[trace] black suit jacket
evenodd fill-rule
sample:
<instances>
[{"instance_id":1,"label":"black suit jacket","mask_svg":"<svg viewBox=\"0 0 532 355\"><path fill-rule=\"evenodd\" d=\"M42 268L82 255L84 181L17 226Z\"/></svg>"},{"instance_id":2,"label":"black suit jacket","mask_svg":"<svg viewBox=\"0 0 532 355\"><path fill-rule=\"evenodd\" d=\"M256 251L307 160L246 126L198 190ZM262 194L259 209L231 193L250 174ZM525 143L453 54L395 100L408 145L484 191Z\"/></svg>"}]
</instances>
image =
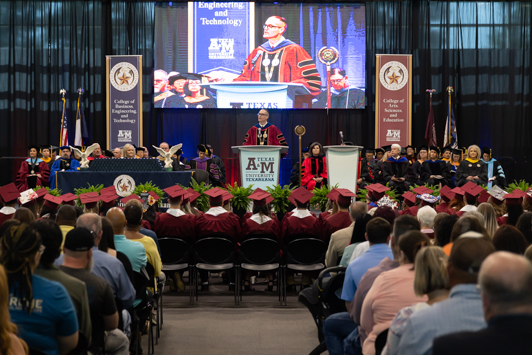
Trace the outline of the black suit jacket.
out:
<instances>
[{"instance_id":1,"label":"black suit jacket","mask_svg":"<svg viewBox=\"0 0 532 355\"><path fill-rule=\"evenodd\" d=\"M461 332L447 335L434 339L432 355L441 355L446 354L459 355L463 354L468 355L480 354L485 355L501 355L505 354L517 355L532 354L532 314L527 315L513 315L499 316L491 319L488 324L487 328L474 332Z\"/></svg>"}]
</instances>

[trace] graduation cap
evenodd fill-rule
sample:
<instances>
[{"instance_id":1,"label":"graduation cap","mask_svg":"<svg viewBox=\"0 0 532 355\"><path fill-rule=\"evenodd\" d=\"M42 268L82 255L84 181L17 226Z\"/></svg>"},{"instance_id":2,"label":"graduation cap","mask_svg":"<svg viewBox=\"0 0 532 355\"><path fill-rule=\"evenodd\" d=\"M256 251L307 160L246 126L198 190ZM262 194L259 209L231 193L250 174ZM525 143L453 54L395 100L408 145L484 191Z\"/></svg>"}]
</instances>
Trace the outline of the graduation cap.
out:
<instances>
[{"instance_id":1,"label":"graduation cap","mask_svg":"<svg viewBox=\"0 0 532 355\"><path fill-rule=\"evenodd\" d=\"M479 198L478 196L478 201L479 205L481 203L487 202L490 196L490 195L487 191L483 189L481 192Z\"/></svg>"},{"instance_id":2,"label":"graduation cap","mask_svg":"<svg viewBox=\"0 0 532 355\"><path fill-rule=\"evenodd\" d=\"M420 186L415 188L411 190L419 195L426 194L432 194L433 192L434 191L424 186Z\"/></svg>"},{"instance_id":3,"label":"graduation cap","mask_svg":"<svg viewBox=\"0 0 532 355\"><path fill-rule=\"evenodd\" d=\"M463 155L467 154L468 149L466 148L468 147L462 147L461 149L463 154L465 154Z\"/></svg>"},{"instance_id":4,"label":"graduation cap","mask_svg":"<svg viewBox=\"0 0 532 355\"><path fill-rule=\"evenodd\" d=\"M35 149L38 153L40 149L41 148L37 145L34 144L30 145L28 147L29 152L31 149Z\"/></svg>"},{"instance_id":5,"label":"graduation cap","mask_svg":"<svg viewBox=\"0 0 532 355\"><path fill-rule=\"evenodd\" d=\"M423 205L432 205L437 202L441 198L438 196L434 196L430 194L426 193L420 195L416 195L416 198L418 198L421 200Z\"/></svg>"},{"instance_id":6,"label":"graduation cap","mask_svg":"<svg viewBox=\"0 0 532 355\"><path fill-rule=\"evenodd\" d=\"M40 189L35 191L35 192L37 195L37 199L39 202L43 200L45 196L49 194L50 193L46 190L47 189L43 187Z\"/></svg>"},{"instance_id":7,"label":"graduation cap","mask_svg":"<svg viewBox=\"0 0 532 355\"><path fill-rule=\"evenodd\" d=\"M59 206L62 202L63 201L61 197L57 197L50 194L46 194L48 195L44 196L44 201L45 199L44 205L53 210L57 210Z\"/></svg>"},{"instance_id":8,"label":"graduation cap","mask_svg":"<svg viewBox=\"0 0 532 355\"><path fill-rule=\"evenodd\" d=\"M406 154L406 150L403 146L403 148L401 148L401 150L400 154L402 155L406 155L407 153Z\"/></svg>"},{"instance_id":9,"label":"graduation cap","mask_svg":"<svg viewBox=\"0 0 532 355\"><path fill-rule=\"evenodd\" d=\"M383 148L385 152L390 151L391 151L391 145L387 145L382 147Z\"/></svg>"},{"instance_id":10,"label":"graduation cap","mask_svg":"<svg viewBox=\"0 0 532 355\"><path fill-rule=\"evenodd\" d=\"M492 202L498 205L502 204L504 201L504 196L508 194L509 193L505 191L498 186L493 186L488 192L488 193L492 198Z\"/></svg>"},{"instance_id":11,"label":"graduation cap","mask_svg":"<svg viewBox=\"0 0 532 355\"><path fill-rule=\"evenodd\" d=\"M20 195L19 202L20 200L21 205L31 205L31 204L36 202L37 198L37 196L36 192L32 189L30 189L23 191Z\"/></svg>"},{"instance_id":12,"label":"graduation cap","mask_svg":"<svg viewBox=\"0 0 532 355\"><path fill-rule=\"evenodd\" d=\"M102 202L102 206L107 207L111 207L115 206L116 202L116 200L120 197L115 193L113 194L106 194L101 196L100 199Z\"/></svg>"},{"instance_id":13,"label":"graduation cap","mask_svg":"<svg viewBox=\"0 0 532 355\"><path fill-rule=\"evenodd\" d=\"M414 152L415 154L416 152L416 148L411 145L409 145L404 148L407 150L409 149L407 148L411 148Z\"/></svg>"},{"instance_id":14,"label":"graduation cap","mask_svg":"<svg viewBox=\"0 0 532 355\"><path fill-rule=\"evenodd\" d=\"M140 198L140 197L135 194L132 194L126 197L121 199L120 201L125 204L129 201L132 200L137 200L142 203L144 203L144 200Z\"/></svg>"},{"instance_id":15,"label":"graduation cap","mask_svg":"<svg viewBox=\"0 0 532 355\"><path fill-rule=\"evenodd\" d=\"M307 147L306 147L302 149L302 153L308 153L309 152L309 148Z\"/></svg>"},{"instance_id":16,"label":"graduation cap","mask_svg":"<svg viewBox=\"0 0 532 355\"><path fill-rule=\"evenodd\" d=\"M425 145L423 145L419 147L419 152L423 151L421 150L428 151L428 147Z\"/></svg>"},{"instance_id":17,"label":"graduation cap","mask_svg":"<svg viewBox=\"0 0 532 355\"><path fill-rule=\"evenodd\" d=\"M272 196L267 192L263 191L257 191L257 190L250 195L248 197L253 200L254 204L258 206L261 205L267 204L267 198Z\"/></svg>"},{"instance_id":18,"label":"graduation cap","mask_svg":"<svg viewBox=\"0 0 532 355\"><path fill-rule=\"evenodd\" d=\"M84 204L87 209L90 209L96 207L96 206L100 200L100 196L98 195L95 196L90 193L84 193L79 195L82 204Z\"/></svg>"},{"instance_id":19,"label":"graduation cap","mask_svg":"<svg viewBox=\"0 0 532 355\"><path fill-rule=\"evenodd\" d=\"M171 85L174 85L174 82L178 80L188 80L189 76L187 75L190 73L178 73L178 74L170 76L168 79L168 83Z\"/></svg>"},{"instance_id":20,"label":"graduation cap","mask_svg":"<svg viewBox=\"0 0 532 355\"><path fill-rule=\"evenodd\" d=\"M462 190L465 192L466 198L470 198L470 199L478 197L478 196L483 189L482 187L470 181L469 182L462 186Z\"/></svg>"},{"instance_id":21,"label":"graduation cap","mask_svg":"<svg viewBox=\"0 0 532 355\"><path fill-rule=\"evenodd\" d=\"M416 201L416 194L410 191L408 191L400 195L404 198L404 202L405 202L407 206L411 207L415 205Z\"/></svg>"},{"instance_id":22,"label":"graduation cap","mask_svg":"<svg viewBox=\"0 0 532 355\"><path fill-rule=\"evenodd\" d=\"M204 144L201 144L197 145L197 147L198 151L203 152L207 155L210 155L210 149Z\"/></svg>"},{"instance_id":23,"label":"graduation cap","mask_svg":"<svg viewBox=\"0 0 532 355\"><path fill-rule=\"evenodd\" d=\"M174 185L162 190L169 196L168 198L170 202L177 202L181 199L184 199L184 195L187 194L187 190L184 190L181 186L177 185Z\"/></svg>"},{"instance_id":24,"label":"graduation cap","mask_svg":"<svg viewBox=\"0 0 532 355\"><path fill-rule=\"evenodd\" d=\"M436 146L430 146L430 150L432 151L433 150L437 152L438 154L438 156L441 152L440 148Z\"/></svg>"},{"instance_id":25,"label":"graduation cap","mask_svg":"<svg viewBox=\"0 0 532 355\"><path fill-rule=\"evenodd\" d=\"M459 187L455 187L450 191L454 193L454 198L460 199L459 198L458 196L462 196L462 198L465 192L463 191L465 190L461 190L463 189Z\"/></svg>"},{"instance_id":26,"label":"graduation cap","mask_svg":"<svg viewBox=\"0 0 532 355\"><path fill-rule=\"evenodd\" d=\"M59 148L61 151L67 149L70 151L71 151L71 147L66 145L60 147Z\"/></svg>"},{"instance_id":27,"label":"graduation cap","mask_svg":"<svg viewBox=\"0 0 532 355\"><path fill-rule=\"evenodd\" d=\"M116 194L116 189L114 185L111 185L111 186L104 188L100 190L100 195L104 196L105 195L112 194Z\"/></svg>"},{"instance_id":28,"label":"graduation cap","mask_svg":"<svg viewBox=\"0 0 532 355\"><path fill-rule=\"evenodd\" d=\"M217 187L210 189L204 192L209 198L209 202L212 203L222 203L223 201L224 190L221 189Z\"/></svg>"},{"instance_id":29,"label":"graduation cap","mask_svg":"<svg viewBox=\"0 0 532 355\"><path fill-rule=\"evenodd\" d=\"M95 197L99 196L98 192L96 191L92 191L94 192L88 192L83 194L87 197ZM81 194L80 195L81 197Z\"/></svg>"},{"instance_id":30,"label":"graduation cap","mask_svg":"<svg viewBox=\"0 0 532 355\"><path fill-rule=\"evenodd\" d=\"M527 193L522 190L518 188L517 188L511 193L513 193L522 197L524 197Z\"/></svg>"},{"instance_id":31,"label":"graduation cap","mask_svg":"<svg viewBox=\"0 0 532 355\"><path fill-rule=\"evenodd\" d=\"M303 187L299 187L299 188L293 191L291 195L291 196L294 200L294 205L300 204L301 205L306 205L311 199L315 195ZM336 189L332 189L334 190L335 197L337 193L338 193ZM333 193L333 191L332 190L329 194ZM328 194L327 197L329 197L330 198ZM335 199L336 201L336 196Z\"/></svg>"},{"instance_id":32,"label":"graduation cap","mask_svg":"<svg viewBox=\"0 0 532 355\"><path fill-rule=\"evenodd\" d=\"M295 206L297 205L297 204L293 196L291 195L286 198L290 201L290 203ZM292 193L293 195L293 192Z\"/></svg>"},{"instance_id":33,"label":"graduation cap","mask_svg":"<svg viewBox=\"0 0 532 355\"><path fill-rule=\"evenodd\" d=\"M380 148L376 148L375 150L375 154L382 153L383 155L385 151L383 150L385 149Z\"/></svg>"},{"instance_id":34,"label":"graduation cap","mask_svg":"<svg viewBox=\"0 0 532 355\"><path fill-rule=\"evenodd\" d=\"M454 194L452 193L450 188L446 185L444 185L440 190L440 195L444 201L449 202L454 196Z\"/></svg>"},{"instance_id":35,"label":"graduation cap","mask_svg":"<svg viewBox=\"0 0 532 355\"><path fill-rule=\"evenodd\" d=\"M353 197L357 197L355 196L357 195L348 189L345 189L341 188L343 189L337 189L338 195L338 203L341 205L345 205L350 204Z\"/></svg>"},{"instance_id":36,"label":"graduation cap","mask_svg":"<svg viewBox=\"0 0 532 355\"><path fill-rule=\"evenodd\" d=\"M225 204L229 203L229 202L234 196L228 191L224 191L224 194L222 195L223 201L224 206Z\"/></svg>"},{"instance_id":37,"label":"graduation cap","mask_svg":"<svg viewBox=\"0 0 532 355\"><path fill-rule=\"evenodd\" d=\"M78 196L72 193L68 193L60 196L62 200L63 204L71 205L75 205L75 200L78 199Z\"/></svg>"},{"instance_id":38,"label":"graduation cap","mask_svg":"<svg viewBox=\"0 0 532 355\"><path fill-rule=\"evenodd\" d=\"M447 151L451 152L452 150L451 146L449 145L445 146L447 147L442 148L442 153L445 153Z\"/></svg>"},{"instance_id":39,"label":"graduation cap","mask_svg":"<svg viewBox=\"0 0 532 355\"><path fill-rule=\"evenodd\" d=\"M144 153L145 152L144 148L139 146L140 147L135 146L136 153L137 152L143 151L142 152Z\"/></svg>"},{"instance_id":40,"label":"graduation cap","mask_svg":"<svg viewBox=\"0 0 532 355\"><path fill-rule=\"evenodd\" d=\"M42 151L46 149L51 151L50 152L50 154L52 150L52 146L48 145L40 145L39 147L39 151L40 151L42 155Z\"/></svg>"},{"instance_id":41,"label":"graduation cap","mask_svg":"<svg viewBox=\"0 0 532 355\"><path fill-rule=\"evenodd\" d=\"M518 205L522 204L523 197L521 194L517 193L513 192L505 195L504 198L506 202L506 205Z\"/></svg>"},{"instance_id":42,"label":"graduation cap","mask_svg":"<svg viewBox=\"0 0 532 355\"><path fill-rule=\"evenodd\" d=\"M0 195L4 203L9 203L14 201L20 197L21 196L20 192L14 183L10 183L0 188Z\"/></svg>"},{"instance_id":43,"label":"graduation cap","mask_svg":"<svg viewBox=\"0 0 532 355\"><path fill-rule=\"evenodd\" d=\"M492 156L492 149L488 147L483 147L482 150L482 154L488 154L491 160Z\"/></svg>"},{"instance_id":44,"label":"graduation cap","mask_svg":"<svg viewBox=\"0 0 532 355\"><path fill-rule=\"evenodd\" d=\"M153 191L149 191L148 194L148 205L150 205L150 206L156 203L160 198L160 196L156 193Z\"/></svg>"},{"instance_id":45,"label":"graduation cap","mask_svg":"<svg viewBox=\"0 0 532 355\"><path fill-rule=\"evenodd\" d=\"M375 184L374 184L367 186L368 191L372 194L371 195L372 200L377 201L381 199L385 194L385 192L390 190L389 188L379 183Z\"/></svg>"},{"instance_id":46,"label":"graduation cap","mask_svg":"<svg viewBox=\"0 0 532 355\"><path fill-rule=\"evenodd\" d=\"M334 202L335 201L336 201L338 197L338 193L337 189L334 188L325 196L329 199Z\"/></svg>"},{"instance_id":47,"label":"graduation cap","mask_svg":"<svg viewBox=\"0 0 532 355\"><path fill-rule=\"evenodd\" d=\"M452 154L456 155L460 155L458 156L462 157L464 152L460 149L452 149L451 152L452 150Z\"/></svg>"},{"instance_id":48,"label":"graduation cap","mask_svg":"<svg viewBox=\"0 0 532 355\"><path fill-rule=\"evenodd\" d=\"M371 148L365 148L364 150L364 154L370 153L375 154L375 149Z\"/></svg>"},{"instance_id":49,"label":"graduation cap","mask_svg":"<svg viewBox=\"0 0 532 355\"><path fill-rule=\"evenodd\" d=\"M188 199L190 203L194 202L197 198L201 196L201 194L193 189L194 188L188 188L187 190L187 194L185 198L187 198Z\"/></svg>"}]
</instances>

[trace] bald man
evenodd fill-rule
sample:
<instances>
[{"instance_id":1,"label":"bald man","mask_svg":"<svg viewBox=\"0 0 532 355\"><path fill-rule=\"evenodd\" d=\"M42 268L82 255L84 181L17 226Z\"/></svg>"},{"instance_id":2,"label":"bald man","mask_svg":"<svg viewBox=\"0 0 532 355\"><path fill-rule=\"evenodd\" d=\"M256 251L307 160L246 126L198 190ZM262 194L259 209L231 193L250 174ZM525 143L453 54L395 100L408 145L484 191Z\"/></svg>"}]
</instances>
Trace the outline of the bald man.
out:
<instances>
[{"instance_id":1,"label":"bald man","mask_svg":"<svg viewBox=\"0 0 532 355\"><path fill-rule=\"evenodd\" d=\"M126 255L131 263L133 271L140 272L141 268L146 266L147 262L147 258L145 249L143 245L127 239L124 233L124 231L126 224L126 219L123 211L117 207L109 209L106 216L110 221L113 227L116 250Z\"/></svg>"},{"instance_id":2,"label":"bald man","mask_svg":"<svg viewBox=\"0 0 532 355\"><path fill-rule=\"evenodd\" d=\"M494 354L532 354L532 263L522 256L502 251L490 255L482 264L479 275L479 279L484 316L488 324L488 328L475 332L464 332L453 334L438 338L434 342L433 354L481 354L485 355Z\"/></svg>"},{"instance_id":3,"label":"bald man","mask_svg":"<svg viewBox=\"0 0 532 355\"><path fill-rule=\"evenodd\" d=\"M482 307L481 297L477 289L478 273L482 262L496 250L491 241L479 234L466 237L460 237L454 244L448 262L447 268L449 275L449 283L451 288L448 299L437 303L429 307L413 313L407 322L399 344L399 355L431 354L434 339L441 336L462 331L476 331L486 327Z\"/></svg>"},{"instance_id":4,"label":"bald man","mask_svg":"<svg viewBox=\"0 0 532 355\"><path fill-rule=\"evenodd\" d=\"M257 115L258 119L258 123L250 128L247 132L243 145L266 145L283 146L287 146L284 136L280 129L268 122L269 116L269 112L265 109L261 109Z\"/></svg>"}]
</instances>

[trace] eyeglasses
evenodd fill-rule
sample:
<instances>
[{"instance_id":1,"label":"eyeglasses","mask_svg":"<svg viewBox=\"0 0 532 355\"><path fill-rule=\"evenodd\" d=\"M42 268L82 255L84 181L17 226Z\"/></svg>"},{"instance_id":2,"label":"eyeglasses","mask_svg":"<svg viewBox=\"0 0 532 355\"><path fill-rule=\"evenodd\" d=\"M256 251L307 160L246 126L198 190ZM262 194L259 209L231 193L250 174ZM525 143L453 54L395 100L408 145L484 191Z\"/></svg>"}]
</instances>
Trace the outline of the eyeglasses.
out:
<instances>
[{"instance_id":1,"label":"eyeglasses","mask_svg":"<svg viewBox=\"0 0 532 355\"><path fill-rule=\"evenodd\" d=\"M268 29L277 28L282 28L282 26L276 26L269 24L264 24L263 27L263 29L267 29L268 27Z\"/></svg>"},{"instance_id":2,"label":"eyeglasses","mask_svg":"<svg viewBox=\"0 0 532 355\"><path fill-rule=\"evenodd\" d=\"M256 114L259 116L269 116L267 114L261 113Z\"/></svg>"},{"instance_id":3,"label":"eyeglasses","mask_svg":"<svg viewBox=\"0 0 532 355\"><path fill-rule=\"evenodd\" d=\"M46 248L44 245L41 245L39 249L39 253L42 255L44 252Z\"/></svg>"},{"instance_id":4,"label":"eyeglasses","mask_svg":"<svg viewBox=\"0 0 532 355\"><path fill-rule=\"evenodd\" d=\"M343 79L333 79L335 80L330 80L332 84L333 83L341 83Z\"/></svg>"}]
</instances>

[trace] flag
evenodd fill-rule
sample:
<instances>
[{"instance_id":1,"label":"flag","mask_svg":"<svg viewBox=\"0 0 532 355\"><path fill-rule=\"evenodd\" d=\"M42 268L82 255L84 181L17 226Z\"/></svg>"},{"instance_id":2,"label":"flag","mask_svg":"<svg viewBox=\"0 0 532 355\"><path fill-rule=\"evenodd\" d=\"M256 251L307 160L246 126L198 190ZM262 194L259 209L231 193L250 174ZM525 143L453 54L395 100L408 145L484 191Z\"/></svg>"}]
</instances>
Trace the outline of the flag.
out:
<instances>
[{"instance_id":1,"label":"flag","mask_svg":"<svg viewBox=\"0 0 532 355\"><path fill-rule=\"evenodd\" d=\"M61 123L60 142L60 146L63 146L68 145L68 131L66 107L66 100L63 96L62 100L63 102L63 109Z\"/></svg>"},{"instance_id":2,"label":"flag","mask_svg":"<svg viewBox=\"0 0 532 355\"><path fill-rule=\"evenodd\" d=\"M436 130L435 128L434 117L432 101L432 95L431 93L430 100L430 107L427 122L425 134L425 140L428 144L430 146L437 146Z\"/></svg>"},{"instance_id":3,"label":"flag","mask_svg":"<svg viewBox=\"0 0 532 355\"><path fill-rule=\"evenodd\" d=\"M85 145L88 140L88 132L83 109L82 103L80 103L80 95L78 98L77 106L76 119L76 123L75 138L74 145L81 146Z\"/></svg>"},{"instance_id":4,"label":"flag","mask_svg":"<svg viewBox=\"0 0 532 355\"><path fill-rule=\"evenodd\" d=\"M450 123L451 127L450 134L449 133L449 115L447 116L444 140L443 146L445 147L445 146L449 145L454 149L458 148L457 135L456 122L454 114L454 111L451 106ZM450 141L449 143L449 139L450 137Z\"/></svg>"}]
</instances>

